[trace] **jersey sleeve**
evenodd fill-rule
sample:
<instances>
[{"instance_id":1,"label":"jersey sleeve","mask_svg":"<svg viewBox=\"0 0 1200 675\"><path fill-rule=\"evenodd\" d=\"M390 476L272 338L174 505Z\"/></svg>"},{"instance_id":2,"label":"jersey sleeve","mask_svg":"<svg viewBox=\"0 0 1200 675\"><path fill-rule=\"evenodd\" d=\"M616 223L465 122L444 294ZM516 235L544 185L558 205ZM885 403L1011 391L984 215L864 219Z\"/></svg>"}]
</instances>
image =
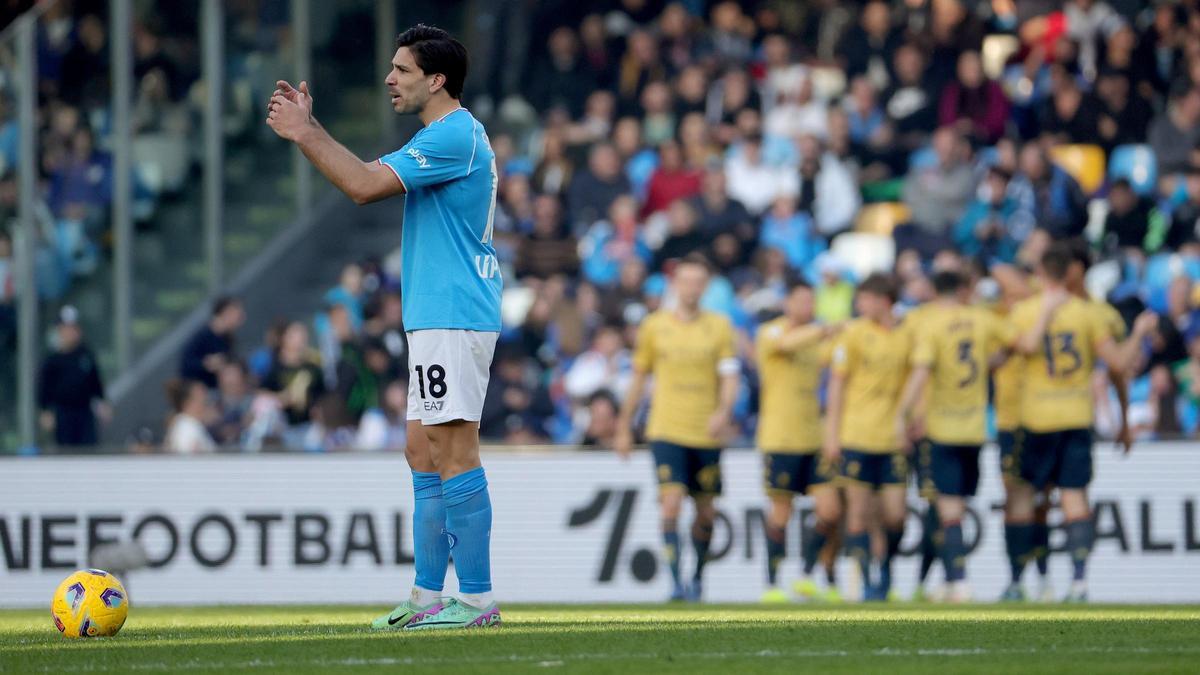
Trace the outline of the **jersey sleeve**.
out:
<instances>
[{"instance_id":1,"label":"jersey sleeve","mask_svg":"<svg viewBox=\"0 0 1200 675\"><path fill-rule=\"evenodd\" d=\"M1116 308L1106 302L1099 303L1100 313L1108 333L1113 340L1118 342L1124 340L1127 336L1127 329L1123 318Z\"/></svg>"},{"instance_id":2,"label":"jersey sleeve","mask_svg":"<svg viewBox=\"0 0 1200 675\"><path fill-rule=\"evenodd\" d=\"M639 327L633 360L633 364L636 371L644 373L652 372L654 364L654 357L655 351L653 333L654 322L652 318L647 318Z\"/></svg>"},{"instance_id":3,"label":"jersey sleeve","mask_svg":"<svg viewBox=\"0 0 1200 675\"><path fill-rule=\"evenodd\" d=\"M913 326L910 331L912 346L910 357L910 364L914 367L925 367L932 366L935 360L936 348L934 335L932 330L921 330Z\"/></svg>"},{"instance_id":4,"label":"jersey sleeve","mask_svg":"<svg viewBox=\"0 0 1200 675\"><path fill-rule=\"evenodd\" d=\"M383 156L378 161L393 171L404 186L406 191L433 186L466 176L469 172L474 153L474 134L456 133L455 128L438 122L417 135L399 150Z\"/></svg>"},{"instance_id":5,"label":"jersey sleeve","mask_svg":"<svg viewBox=\"0 0 1200 675\"><path fill-rule=\"evenodd\" d=\"M831 370L834 374L845 377L852 367L854 356L854 336L855 332L852 327L844 330L833 344L830 365Z\"/></svg>"},{"instance_id":6,"label":"jersey sleeve","mask_svg":"<svg viewBox=\"0 0 1200 675\"><path fill-rule=\"evenodd\" d=\"M990 313L984 313L987 322L989 339L988 350L1010 349L1014 346L1019 335L1017 327L1010 321Z\"/></svg>"},{"instance_id":7,"label":"jersey sleeve","mask_svg":"<svg viewBox=\"0 0 1200 675\"><path fill-rule=\"evenodd\" d=\"M740 365L737 357L735 334L731 323L723 318L720 322L720 338L717 355L717 370L722 375L730 375L739 373Z\"/></svg>"}]
</instances>

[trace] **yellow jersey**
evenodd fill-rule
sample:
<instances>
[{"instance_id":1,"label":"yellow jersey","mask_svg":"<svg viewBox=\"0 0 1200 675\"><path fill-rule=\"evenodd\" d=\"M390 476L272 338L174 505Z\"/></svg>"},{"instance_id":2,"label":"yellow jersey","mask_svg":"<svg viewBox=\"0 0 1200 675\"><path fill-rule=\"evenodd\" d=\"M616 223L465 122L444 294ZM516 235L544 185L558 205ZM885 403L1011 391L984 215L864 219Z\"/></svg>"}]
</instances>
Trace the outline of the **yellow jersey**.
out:
<instances>
[{"instance_id":1,"label":"yellow jersey","mask_svg":"<svg viewBox=\"0 0 1200 675\"><path fill-rule=\"evenodd\" d=\"M819 450L822 438L820 416L819 390L822 370L828 361L831 342L815 339L812 343L789 352L779 349L778 343L792 328L785 316L762 325L756 338L756 356L760 380L760 409L756 442L761 451L775 453L812 454ZM802 328L820 330L818 324L810 324Z\"/></svg>"},{"instance_id":2,"label":"yellow jersey","mask_svg":"<svg viewBox=\"0 0 1200 675\"><path fill-rule=\"evenodd\" d=\"M1072 297L1057 309L1038 351L1021 359L1022 365L1019 371L1021 390L1020 418L1022 427L1036 433L1091 428L1094 410L1091 388L1091 377L1097 358L1097 346L1111 338L1111 330L1092 301ZM1036 325L1043 304L1042 292L1015 305L1011 318L1018 335L1024 334Z\"/></svg>"},{"instance_id":3,"label":"yellow jersey","mask_svg":"<svg viewBox=\"0 0 1200 675\"><path fill-rule=\"evenodd\" d=\"M1123 318L1116 308L1107 302L1100 300L1091 300L1090 304L1107 330L1108 334L1114 341L1119 342L1125 339L1127 335L1127 329Z\"/></svg>"},{"instance_id":4,"label":"yellow jersey","mask_svg":"<svg viewBox=\"0 0 1200 675\"><path fill-rule=\"evenodd\" d=\"M924 325L925 318L937 305L933 302L926 302L911 309L904 317L904 325L912 331L914 346L920 327ZM930 396L931 383L927 382L914 406L914 414L924 415L928 409Z\"/></svg>"},{"instance_id":5,"label":"yellow jersey","mask_svg":"<svg viewBox=\"0 0 1200 675\"><path fill-rule=\"evenodd\" d=\"M1012 353L1003 364L992 373L994 407L996 427L998 431L1011 432L1015 431L1020 427L1021 393L1021 374L1024 366L1021 354ZM994 313L994 317L1011 325L1011 310L1008 314ZM1020 335L1013 327L1014 336Z\"/></svg>"},{"instance_id":6,"label":"yellow jersey","mask_svg":"<svg viewBox=\"0 0 1200 675\"><path fill-rule=\"evenodd\" d=\"M912 360L914 366L930 367L929 403L926 415L927 436L935 442L950 445L981 445L986 439L986 415L988 400L988 365L991 355L1001 348L1011 346L1016 337L1011 325L984 309L970 306L935 304L933 309L923 315L921 323L913 327L917 334Z\"/></svg>"},{"instance_id":7,"label":"yellow jersey","mask_svg":"<svg viewBox=\"0 0 1200 675\"><path fill-rule=\"evenodd\" d=\"M720 440L709 435L708 424L719 403L720 377L718 370L723 362L732 362L736 358L733 327L725 317L711 312L702 312L692 321L682 321L673 311L659 310L648 316L639 327L633 366L640 372L653 374L654 379L647 433L648 439L666 441L694 448L715 449L721 446Z\"/></svg>"},{"instance_id":8,"label":"yellow jersey","mask_svg":"<svg viewBox=\"0 0 1200 675\"><path fill-rule=\"evenodd\" d=\"M842 448L871 453L886 453L899 450L902 444L895 432L895 421L900 397L907 377L912 341L911 331L906 323L888 328L862 317L851 322L834 343L831 366L833 372L845 378L841 420L839 424L839 441Z\"/></svg>"}]
</instances>

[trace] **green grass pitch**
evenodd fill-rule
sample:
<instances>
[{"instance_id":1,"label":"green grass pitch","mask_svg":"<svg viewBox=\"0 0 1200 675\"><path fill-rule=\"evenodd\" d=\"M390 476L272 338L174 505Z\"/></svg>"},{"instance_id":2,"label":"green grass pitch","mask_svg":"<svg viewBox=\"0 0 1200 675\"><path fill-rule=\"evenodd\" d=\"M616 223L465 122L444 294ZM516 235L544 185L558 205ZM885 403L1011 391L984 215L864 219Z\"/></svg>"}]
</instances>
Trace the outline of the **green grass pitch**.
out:
<instances>
[{"instance_id":1,"label":"green grass pitch","mask_svg":"<svg viewBox=\"0 0 1200 675\"><path fill-rule=\"evenodd\" d=\"M1197 672L1200 668L1200 606L971 606L889 605L832 607L719 605L626 606L561 606L507 605L501 629L431 633L371 633L365 626L383 607L270 607L134 608L122 633L111 639L67 640L56 634L48 610L0 611L0 673L50 672L338 673L354 671L476 673L584 672L607 673L765 673L770 672L883 673L1086 673Z\"/></svg>"}]
</instances>

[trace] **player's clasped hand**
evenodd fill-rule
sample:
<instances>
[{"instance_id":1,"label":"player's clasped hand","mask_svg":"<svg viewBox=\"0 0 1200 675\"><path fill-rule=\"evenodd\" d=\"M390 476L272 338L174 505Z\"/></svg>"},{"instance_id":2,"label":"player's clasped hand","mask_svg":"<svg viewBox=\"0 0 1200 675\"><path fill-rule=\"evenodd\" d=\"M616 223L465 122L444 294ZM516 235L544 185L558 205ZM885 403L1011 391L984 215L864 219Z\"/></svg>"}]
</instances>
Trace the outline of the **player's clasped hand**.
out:
<instances>
[{"instance_id":1,"label":"player's clasped hand","mask_svg":"<svg viewBox=\"0 0 1200 675\"><path fill-rule=\"evenodd\" d=\"M268 104L266 124L280 137L290 141L295 141L305 128L312 124L312 98L306 81L302 81L297 88L293 88L288 82L279 80Z\"/></svg>"}]
</instances>

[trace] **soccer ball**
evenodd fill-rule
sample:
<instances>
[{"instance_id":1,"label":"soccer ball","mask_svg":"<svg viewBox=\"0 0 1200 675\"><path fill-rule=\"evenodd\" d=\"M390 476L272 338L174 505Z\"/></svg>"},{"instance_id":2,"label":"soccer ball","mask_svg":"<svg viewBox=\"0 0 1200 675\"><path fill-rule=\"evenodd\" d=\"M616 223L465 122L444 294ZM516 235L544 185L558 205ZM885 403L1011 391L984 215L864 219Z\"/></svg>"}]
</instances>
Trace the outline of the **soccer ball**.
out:
<instances>
[{"instance_id":1,"label":"soccer ball","mask_svg":"<svg viewBox=\"0 0 1200 675\"><path fill-rule=\"evenodd\" d=\"M51 605L53 620L59 632L70 638L85 637L112 636L118 632L127 618L129 603L128 595L118 579L104 570L88 569L74 572L60 584L54 594Z\"/></svg>"}]
</instances>

